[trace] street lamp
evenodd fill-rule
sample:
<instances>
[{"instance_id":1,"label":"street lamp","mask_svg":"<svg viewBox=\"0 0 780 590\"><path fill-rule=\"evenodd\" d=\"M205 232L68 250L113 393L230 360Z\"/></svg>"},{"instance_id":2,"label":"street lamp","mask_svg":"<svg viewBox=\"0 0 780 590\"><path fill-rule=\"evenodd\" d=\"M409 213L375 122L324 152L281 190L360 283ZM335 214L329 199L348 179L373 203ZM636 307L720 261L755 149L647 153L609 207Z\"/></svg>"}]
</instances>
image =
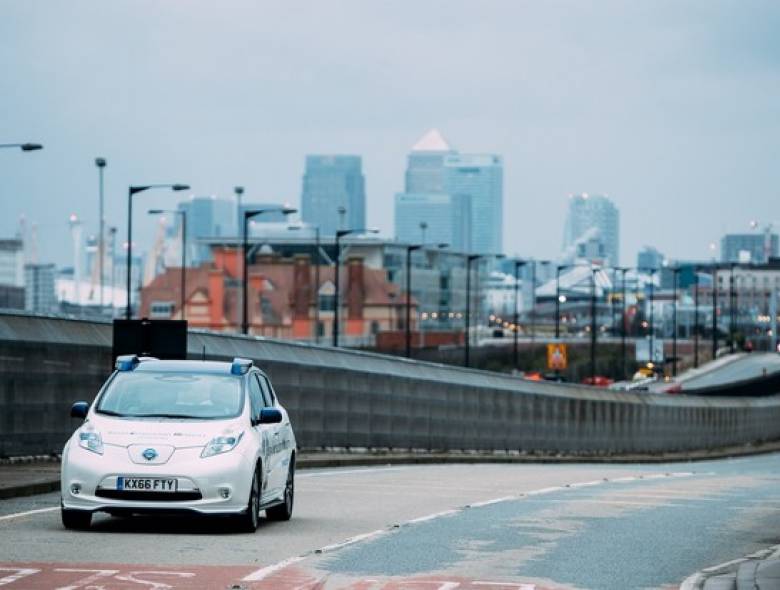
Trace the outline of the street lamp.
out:
<instances>
[{"instance_id":1,"label":"street lamp","mask_svg":"<svg viewBox=\"0 0 780 590\"><path fill-rule=\"evenodd\" d=\"M515 369L519 371L519 347L518 343L519 333L519 319L518 302L519 281L520 279L519 274L520 268L524 267L529 262L524 260L514 260L514 328L513 341L513 364Z\"/></svg>"},{"instance_id":2,"label":"street lamp","mask_svg":"<svg viewBox=\"0 0 780 590\"><path fill-rule=\"evenodd\" d=\"M98 259L99 287L100 291L99 300L102 315L103 312L104 300L103 292L104 288L104 260L105 256L104 237L104 180L103 173L107 162L105 158L99 157L94 160L99 172L99 226L98 249Z\"/></svg>"},{"instance_id":3,"label":"street lamp","mask_svg":"<svg viewBox=\"0 0 780 590\"><path fill-rule=\"evenodd\" d=\"M736 332L735 309L736 296L735 289L735 284L734 271L736 264L732 263L730 266L729 293L729 350L732 355L735 351L735 338Z\"/></svg>"},{"instance_id":4,"label":"street lamp","mask_svg":"<svg viewBox=\"0 0 780 590\"><path fill-rule=\"evenodd\" d=\"M340 303L339 299L340 295L339 288L340 290L340 241L342 237L349 235L363 233L378 233L379 230L374 228L361 228L359 229L353 229L337 230L335 237L335 296L334 319L332 337L333 346L338 348L339 332L339 309ZM343 206L338 209L343 209Z\"/></svg>"},{"instance_id":5,"label":"street lamp","mask_svg":"<svg viewBox=\"0 0 780 590\"><path fill-rule=\"evenodd\" d=\"M718 308L718 302L719 288L717 272L718 272L718 264L712 264L712 282L713 286L712 307L712 360L716 360L718 340L718 320L717 316Z\"/></svg>"},{"instance_id":6,"label":"street lamp","mask_svg":"<svg viewBox=\"0 0 780 590\"><path fill-rule=\"evenodd\" d=\"M242 260L243 275L242 288L242 334L248 334L248 271L247 267L248 241L248 223L251 218L260 215L268 213L277 213L281 212L285 215L296 213L298 209L282 206L277 206L260 209L243 211L243 224L242 233L243 237Z\"/></svg>"},{"instance_id":7,"label":"street lamp","mask_svg":"<svg viewBox=\"0 0 780 590\"><path fill-rule=\"evenodd\" d=\"M699 323L699 274L700 266L694 266L694 343L694 368L699 367L699 332L700 328Z\"/></svg>"},{"instance_id":8,"label":"street lamp","mask_svg":"<svg viewBox=\"0 0 780 590\"><path fill-rule=\"evenodd\" d=\"M411 272L411 256L412 252L425 248L425 243L417 245L410 245L406 246L406 287L405 342L405 357L411 358L411 281L412 277ZM446 243L440 243L436 246L441 249L446 248L450 245Z\"/></svg>"},{"instance_id":9,"label":"street lamp","mask_svg":"<svg viewBox=\"0 0 780 590\"><path fill-rule=\"evenodd\" d=\"M319 329L320 323L319 318L319 314L320 266L321 253L320 240L320 225L307 225L315 230L315 269L314 308L314 335L315 343L319 345ZM287 228L294 231L303 229L308 226L298 225L292 225Z\"/></svg>"},{"instance_id":10,"label":"street lamp","mask_svg":"<svg viewBox=\"0 0 780 590\"><path fill-rule=\"evenodd\" d=\"M182 224L181 228L182 234L181 243L182 253L181 257L180 298L181 319L185 320L185 310L186 298L185 294L186 282L186 238L187 214L186 210L151 209L147 213L154 215L166 213L180 215Z\"/></svg>"},{"instance_id":11,"label":"street lamp","mask_svg":"<svg viewBox=\"0 0 780 590\"><path fill-rule=\"evenodd\" d=\"M44 149L42 145L37 143L10 143L8 144L0 144L0 148L19 148L23 151L32 151Z\"/></svg>"},{"instance_id":12,"label":"street lamp","mask_svg":"<svg viewBox=\"0 0 780 590\"><path fill-rule=\"evenodd\" d=\"M598 267L592 267L591 269L591 348L590 352L591 384L595 386L596 368L597 325L596 285L596 276L599 271Z\"/></svg>"},{"instance_id":13,"label":"street lamp","mask_svg":"<svg viewBox=\"0 0 780 590\"><path fill-rule=\"evenodd\" d=\"M151 189L162 188L169 188L174 191L188 190L191 186L184 184L156 184L152 185L131 185L128 190L128 221L127 274L126 295L127 299L126 304L126 319L131 319L131 279L132 257L132 208L133 196L138 193Z\"/></svg>"},{"instance_id":14,"label":"street lamp","mask_svg":"<svg viewBox=\"0 0 780 590\"><path fill-rule=\"evenodd\" d=\"M626 351L626 335L627 331L626 326L626 272L630 269L627 267L616 267L615 271L619 271L622 273L621 284L621 345L622 370L622 375L624 380L627 378L626 371L627 349Z\"/></svg>"},{"instance_id":15,"label":"street lamp","mask_svg":"<svg viewBox=\"0 0 780 590\"><path fill-rule=\"evenodd\" d=\"M673 331L672 368L672 376L676 378L677 372L677 312L678 306L677 299L678 277L679 274L682 269L681 267L673 267L671 270L673 274Z\"/></svg>"},{"instance_id":16,"label":"street lamp","mask_svg":"<svg viewBox=\"0 0 780 590\"><path fill-rule=\"evenodd\" d=\"M470 363L470 313L471 291L470 285L471 271L471 263L485 257L493 257L499 259L504 258L504 254L473 254L467 256L466 291L465 335L464 358L464 366L468 367ZM477 297L477 306L479 306L479 297ZM478 310L477 317L479 322L479 308ZM477 295L479 295L479 287L477 287ZM479 329L479 325L477 321L477 329Z\"/></svg>"}]
</instances>

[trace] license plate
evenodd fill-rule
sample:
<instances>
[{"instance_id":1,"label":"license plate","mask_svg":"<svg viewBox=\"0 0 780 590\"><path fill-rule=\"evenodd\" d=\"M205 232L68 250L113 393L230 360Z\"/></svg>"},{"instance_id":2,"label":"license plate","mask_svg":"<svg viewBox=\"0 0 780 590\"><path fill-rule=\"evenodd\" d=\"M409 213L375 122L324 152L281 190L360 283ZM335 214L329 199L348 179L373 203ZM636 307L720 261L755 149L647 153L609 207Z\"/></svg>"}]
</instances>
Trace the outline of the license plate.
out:
<instances>
[{"instance_id":1,"label":"license plate","mask_svg":"<svg viewBox=\"0 0 780 590\"><path fill-rule=\"evenodd\" d=\"M146 478L124 477L117 477L117 490L138 491L163 492L177 492L178 480L174 478Z\"/></svg>"}]
</instances>

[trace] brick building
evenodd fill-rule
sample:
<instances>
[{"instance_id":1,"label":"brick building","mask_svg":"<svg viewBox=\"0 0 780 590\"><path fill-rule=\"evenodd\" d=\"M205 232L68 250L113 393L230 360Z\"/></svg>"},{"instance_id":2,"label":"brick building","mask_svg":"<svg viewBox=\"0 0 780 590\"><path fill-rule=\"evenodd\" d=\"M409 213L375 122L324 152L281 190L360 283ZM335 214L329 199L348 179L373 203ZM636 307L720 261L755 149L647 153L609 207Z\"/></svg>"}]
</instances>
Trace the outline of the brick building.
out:
<instances>
[{"instance_id":1,"label":"brick building","mask_svg":"<svg viewBox=\"0 0 780 590\"><path fill-rule=\"evenodd\" d=\"M250 334L277 338L309 340L315 337L315 300L319 307L319 335L326 338L332 334L335 298L334 265L321 265L319 271L319 285L315 286L315 268L306 254L297 254L291 258L258 254L248 268L248 314ZM385 271L366 267L360 257L349 257L341 263L341 288L340 307L341 331L347 344L350 338L367 342L378 333L403 329L405 314L405 294L395 285L387 280ZM185 316L191 327L233 332L239 331L242 319L241 284L241 249L228 246L212 246L213 262L186 270ZM141 291L141 317L181 319L180 268L169 268ZM416 317L416 302L412 300L412 318Z\"/></svg>"}]
</instances>

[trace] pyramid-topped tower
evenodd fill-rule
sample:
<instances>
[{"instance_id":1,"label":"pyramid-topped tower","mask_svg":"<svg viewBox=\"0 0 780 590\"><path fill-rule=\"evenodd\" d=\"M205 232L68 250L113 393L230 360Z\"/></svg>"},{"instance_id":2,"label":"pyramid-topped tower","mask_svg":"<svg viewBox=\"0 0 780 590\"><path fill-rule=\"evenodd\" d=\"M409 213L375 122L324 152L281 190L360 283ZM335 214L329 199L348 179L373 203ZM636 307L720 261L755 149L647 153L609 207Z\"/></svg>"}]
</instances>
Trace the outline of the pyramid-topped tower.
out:
<instances>
[{"instance_id":1,"label":"pyramid-topped tower","mask_svg":"<svg viewBox=\"0 0 780 590\"><path fill-rule=\"evenodd\" d=\"M455 151L445 139L439 131L440 130L434 128L425 133L412 147L412 152L451 152Z\"/></svg>"}]
</instances>

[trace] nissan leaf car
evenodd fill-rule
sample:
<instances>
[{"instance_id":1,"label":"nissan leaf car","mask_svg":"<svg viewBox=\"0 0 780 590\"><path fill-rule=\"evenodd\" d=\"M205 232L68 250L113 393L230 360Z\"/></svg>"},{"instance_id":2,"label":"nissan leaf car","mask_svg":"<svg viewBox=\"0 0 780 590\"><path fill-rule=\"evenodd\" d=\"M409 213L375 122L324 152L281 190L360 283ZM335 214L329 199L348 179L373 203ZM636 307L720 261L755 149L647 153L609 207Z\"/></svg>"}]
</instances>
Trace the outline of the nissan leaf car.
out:
<instances>
[{"instance_id":1,"label":"nissan leaf car","mask_svg":"<svg viewBox=\"0 0 780 590\"><path fill-rule=\"evenodd\" d=\"M88 529L93 513L100 511L113 515L183 512L230 517L240 530L255 532L262 510L270 520L289 520L293 509L296 443L288 414L279 402L268 376L246 359L222 362L160 360L135 356L120 356L115 369L92 403L78 402L73 405L70 416L85 419L63 448L61 475L61 516L65 528Z\"/></svg>"}]
</instances>

